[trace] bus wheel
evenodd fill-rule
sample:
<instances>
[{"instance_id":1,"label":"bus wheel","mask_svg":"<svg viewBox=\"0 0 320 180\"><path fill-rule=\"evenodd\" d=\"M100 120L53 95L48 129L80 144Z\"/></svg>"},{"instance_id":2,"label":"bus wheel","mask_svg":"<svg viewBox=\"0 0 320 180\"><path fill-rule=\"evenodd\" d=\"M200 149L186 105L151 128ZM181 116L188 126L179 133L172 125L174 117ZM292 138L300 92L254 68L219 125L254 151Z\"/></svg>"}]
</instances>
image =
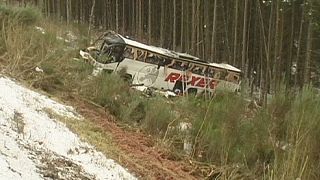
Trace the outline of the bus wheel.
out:
<instances>
[{"instance_id":1,"label":"bus wheel","mask_svg":"<svg viewBox=\"0 0 320 180\"><path fill-rule=\"evenodd\" d=\"M121 77L123 78L125 82L131 83L132 81L132 75L128 74L126 74Z\"/></svg>"},{"instance_id":2,"label":"bus wheel","mask_svg":"<svg viewBox=\"0 0 320 180\"><path fill-rule=\"evenodd\" d=\"M173 88L173 92L177 94L183 93L182 81L176 81L176 82Z\"/></svg>"}]
</instances>

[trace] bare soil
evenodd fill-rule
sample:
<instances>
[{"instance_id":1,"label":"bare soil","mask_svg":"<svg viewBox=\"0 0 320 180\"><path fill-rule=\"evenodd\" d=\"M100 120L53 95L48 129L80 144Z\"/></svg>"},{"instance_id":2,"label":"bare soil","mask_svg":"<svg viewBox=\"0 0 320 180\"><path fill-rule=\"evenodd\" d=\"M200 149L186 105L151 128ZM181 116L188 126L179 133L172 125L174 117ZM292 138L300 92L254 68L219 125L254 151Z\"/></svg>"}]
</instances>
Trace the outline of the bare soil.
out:
<instances>
[{"instance_id":1,"label":"bare soil","mask_svg":"<svg viewBox=\"0 0 320 180\"><path fill-rule=\"evenodd\" d=\"M68 98L62 98L67 99L67 103L76 108L81 115L99 125L107 132L112 135L113 142L117 145L121 152L117 152L118 157L116 159L119 163L126 167L140 179L198 179L202 177L194 176L194 167L186 161L178 160L173 160L167 150L162 147L157 146L153 139L149 136L141 132L135 132L119 127L115 121L115 118L107 113L103 108L73 96L68 96Z\"/></svg>"}]
</instances>

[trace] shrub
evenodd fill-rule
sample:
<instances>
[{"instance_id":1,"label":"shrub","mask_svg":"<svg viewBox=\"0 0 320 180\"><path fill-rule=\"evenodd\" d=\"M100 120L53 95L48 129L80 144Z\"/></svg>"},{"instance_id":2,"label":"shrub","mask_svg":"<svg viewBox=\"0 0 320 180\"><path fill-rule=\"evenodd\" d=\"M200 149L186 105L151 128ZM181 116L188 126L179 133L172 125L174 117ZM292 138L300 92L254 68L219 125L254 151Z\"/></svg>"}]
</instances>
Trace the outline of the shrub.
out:
<instances>
[{"instance_id":1,"label":"shrub","mask_svg":"<svg viewBox=\"0 0 320 180\"><path fill-rule=\"evenodd\" d=\"M35 7L30 6L24 7L16 7L8 6L0 4L0 22L2 22L10 20L11 23L15 22L14 23L26 25L31 25L39 21L42 17L41 11Z\"/></svg>"},{"instance_id":2,"label":"shrub","mask_svg":"<svg viewBox=\"0 0 320 180\"><path fill-rule=\"evenodd\" d=\"M120 109L122 105L127 105L129 100L128 101L129 93L129 87L118 74L114 73L111 74L106 72L102 72L101 74L96 77L89 80L84 84L82 85L83 89L82 91L84 96L90 99L104 107L108 108L113 115L120 116Z\"/></svg>"},{"instance_id":3,"label":"shrub","mask_svg":"<svg viewBox=\"0 0 320 180\"><path fill-rule=\"evenodd\" d=\"M232 94L218 94L215 98L211 100L206 108L206 112L202 114L201 119L196 119L194 122L194 129L195 145L198 157L208 162L218 162L222 164L225 164L229 162L236 162L241 160L242 150L244 145L240 135L241 131L243 114L245 109L244 102L241 98Z\"/></svg>"},{"instance_id":4,"label":"shrub","mask_svg":"<svg viewBox=\"0 0 320 180\"><path fill-rule=\"evenodd\" d=\"M149 134L158 135L158 137L162 137L166 131L170 122L174 120L175 116L175 115L170 104L164 98L158 97L159 98L155 98L148 100L145 106L146 106L146 114L145 118L142 122L143 127Z\"/></svg>"},{"instance_id":5,"label":"shrub","mask_svg":"<svg viewBox=\"0 0 320 180\"><path fill-rule=\"evenodd\" d=\"M40 10L34 7L28 6L26 7L20 7L14 8L14 10L11 15L10 13L11 18L9 19L15 20L19 23L27 25L31 25L39 21L41 18L42 17L41 12Z\"/></svg>"},{"instance_id":6,"label":"shrub","mask_svg":"<svg viewBox=\"0 0 320 180\"><path fill-rule=\"evenodd\" d=\"M320 165L319 166L320 155L318 151L320 147L320 144L318 138L320 134L320 113L319 109L320 103L320 99L316 93L310 87L306 87L300 92L292 102L292 106L285 117L287 124L283 126L286 128L286 136L281 140L285 143L281 143L277 146L276 157L273 167L273 178L280 179L319 179L320 175L319 171Z\"/></svg>"}]
</instances>

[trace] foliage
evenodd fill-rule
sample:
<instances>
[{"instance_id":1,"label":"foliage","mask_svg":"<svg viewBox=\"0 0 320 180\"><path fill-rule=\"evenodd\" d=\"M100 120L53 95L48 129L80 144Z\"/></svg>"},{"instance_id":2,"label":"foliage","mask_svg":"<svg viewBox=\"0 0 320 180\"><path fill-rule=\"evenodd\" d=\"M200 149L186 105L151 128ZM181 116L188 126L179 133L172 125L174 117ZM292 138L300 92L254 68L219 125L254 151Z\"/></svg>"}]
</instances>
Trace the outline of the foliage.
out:
<instances>
[{"instance_id":1,"label":"foliage","mask_svg":"<svg viewBox=\"0 0 320 180\"><path fill-rule=\"evenodd\" d=\"M319 169L319 153L317 152L320 146L319 142L316 137L318 137L320 132L320 115L319 111L320 99L318 94L314 92L313 88L309 87L305 87L296 97L292 102L292 105L288 112L284 118L287 124L283 125L285 129L286 136L282 137L282 141L286 142L286 145L281 144L283 150L286 146L285 152L277 150L275 152L276 158L274 164L274 176L284 179L290 178L313 179L318 179L320 176L318 169Z\"/></svg>"},{"instance_id":2,"label":"foliage","mask_svg":"<svg viewBox=\"0 0 320 180\"><path fill-rule=\"evenodd\" d=\"M20 24L29 25L33 24L40 20L42 17L42 15L39 9L36 8L31 6L23 7L14 7L14 8L6 6L7 5L0 4L0 21L3 22L10 19L10 21L13 21Z\"/></svg>"}]
</instances>

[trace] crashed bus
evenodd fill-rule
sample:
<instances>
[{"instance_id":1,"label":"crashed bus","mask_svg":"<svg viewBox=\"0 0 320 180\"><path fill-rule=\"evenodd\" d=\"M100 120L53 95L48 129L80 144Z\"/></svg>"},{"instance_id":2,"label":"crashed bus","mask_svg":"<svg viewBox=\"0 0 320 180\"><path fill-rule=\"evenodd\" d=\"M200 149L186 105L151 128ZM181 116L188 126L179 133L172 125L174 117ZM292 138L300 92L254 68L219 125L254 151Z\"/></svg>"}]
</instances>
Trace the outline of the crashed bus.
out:
<instances>
[{"instance_id":1,"label":"crashed bus","mask_svg":"<svg viewBox=\"0 0 320 180\"><path fill-rule=\"evenodd\" d=\"M221 89L234 92L239 90L240 86L240 78L241 70L228 64L209 63L189 54L181 53L158 47L147 45L122 36L113 32L108 32L100 39L102 42L100 47L90 47L85 50L81 50L80 53L83 58L88 61L94 66L101 69L116 72L125 69L126 73L126 77L130 79L132 84L167 91L171 91L178 95L182 95L190 93L198 94L206 92L213 92L217 89Z\"/></svg>"}]
</instances>

